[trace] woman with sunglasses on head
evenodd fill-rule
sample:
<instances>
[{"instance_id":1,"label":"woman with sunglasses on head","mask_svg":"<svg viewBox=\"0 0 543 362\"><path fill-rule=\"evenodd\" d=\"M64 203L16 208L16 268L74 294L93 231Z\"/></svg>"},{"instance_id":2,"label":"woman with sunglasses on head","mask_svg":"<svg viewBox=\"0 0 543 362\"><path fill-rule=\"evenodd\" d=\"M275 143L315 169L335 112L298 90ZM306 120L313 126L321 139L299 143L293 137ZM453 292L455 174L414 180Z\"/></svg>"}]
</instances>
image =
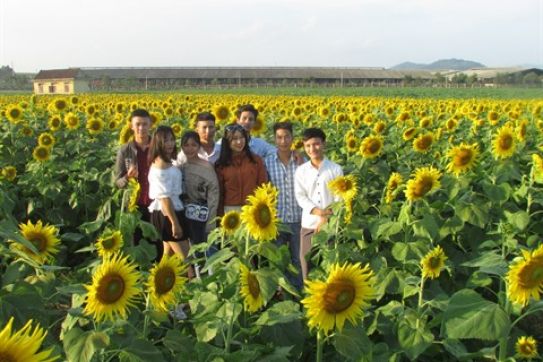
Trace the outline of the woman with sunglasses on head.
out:
<instances>
[{"instance_id":1,"label":"woman with sunglasses on head","mask_svg":"<svg viewBox=\"0 0 543 362\"><path fill-rule=\"evenodd\" d=\"M215 165L219 182L220 196L218 215L222 215L226 212L233 210L241 211L241 206L245 205L248 196L258 187L269 180L262 158L250 151L249 146L249 136L246 130L241 125L235 124L226 126L224 135L221 142L221 149L220 156Z\"/></svg>"},{"instance_id":2,"label":"woman with sunglasses on head","mask_svg":"<svg viewBox=\"0 0 543 362\"><path fill-rule=\"evenodd\" d=\"M180 198L182 191L182 174L179 168L175 167L172 163L177 154L175 136L172 129L167 126L158 126L151 140L149 152L149 158L150 166L148 175L149 187L149 197L153 200L148 208L151 215L151 221L163 240L164 255L178 254L186 259L190 248L185 219L183 213L184 206ZM191 279L194 274L190 266L187 274Z\"/></svg>"}]
</instances>

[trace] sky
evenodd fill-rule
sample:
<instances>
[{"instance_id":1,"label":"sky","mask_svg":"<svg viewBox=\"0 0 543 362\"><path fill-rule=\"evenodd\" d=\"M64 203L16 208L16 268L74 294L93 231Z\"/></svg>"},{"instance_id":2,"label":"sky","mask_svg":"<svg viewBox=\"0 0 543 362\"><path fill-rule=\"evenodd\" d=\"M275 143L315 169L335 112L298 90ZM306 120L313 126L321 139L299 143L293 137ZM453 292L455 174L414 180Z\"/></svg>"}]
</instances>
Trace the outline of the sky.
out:
<instances>
[{"instance_id":1,"label":"sky","mask_svg":"<svg viewBox=\"0 0 543 362\"><path fill-rule=\"evenodd\" d=\"M17 72L36 72L42 69L54 69L70 67L157 67L180 66L294 66L391 67L405 61L428 63L441 59L456 58L476 61L492 67L522 65L543 66L543 0L249 0L128 0L0 0L0 65L9 65Z\"/></svg>"}]
</instances>

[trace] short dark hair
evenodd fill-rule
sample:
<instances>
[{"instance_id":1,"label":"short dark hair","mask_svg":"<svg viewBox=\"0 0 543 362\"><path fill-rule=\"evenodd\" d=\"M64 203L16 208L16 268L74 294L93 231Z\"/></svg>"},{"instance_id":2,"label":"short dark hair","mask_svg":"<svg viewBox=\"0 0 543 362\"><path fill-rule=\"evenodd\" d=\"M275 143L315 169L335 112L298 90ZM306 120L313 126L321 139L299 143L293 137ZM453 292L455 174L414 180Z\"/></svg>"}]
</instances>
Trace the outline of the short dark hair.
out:
<instances>
[{"instance_id":1,"label":"short dark hair","mask_svg":"<svg viewBox=\"0 0 543 362\"><path fill-rule=\"evenodd\" d=\"M208 112L200 112L202 113L198 113L196 117L195 124L196 124L200 121L211 121L215 122L216 120L215 116L212 113Z\"/></svg>"},{"instance_id":2,"label":"short dark hair","mask_svg":"<svg viewBox=\"0 0 543 362\"><path fill-rule=\"evenodd\" d=\"M285 121L287 122L278 122L273 125L273 127L274 135L277 131L278 130L283 129L289 131L292 136L293 134L293 126L291 122Z\"/></svg>"},{"instance_id":3,"label":"short dark hair","mask_svg":"<svg viewBox=\"0 0 543 362\"><path fill-rule=\"evenodd\" d=\"M193 139L198 145L202 145L201 144L200 138L198 133L194 131L185 131L181 138L181 145L185 145L190 139Z\"/></svg>"},{"instance_id":4,"label":"short dark hair","mask_svg":"<svg viewBox=\"0 0 543 362\"><path fill-rule=\"evenodd\" d=\"M319 138L324 142L326 141L326 137L324 132L319 128L308 128L304 130L302 137L302 139L304 142L312 138Z\"/></svg>"},{"instance_id":5,"label":"short dark hair","mask_svg":"<svg viewBox=\"0 0 543 362\"><path fill-rule=\"evenodd\" d=\"M151 119L151 117L148 111L144 109L136 109L130 113L130 121L135 117L139 117Z\"/></svg>"},{"instance_id":6,"label":"short dark hair","mask_svg":"<svg viewBox=\"0 0 543 362\"><path fill-rule=\"evenodd\" d=\"M239 119L242 113L245 112L249 112L253 113L256 121L257 116L258 118L259 111L251 104L240 105L236 113L237 118Z\"/></svg>"}]
</instances>

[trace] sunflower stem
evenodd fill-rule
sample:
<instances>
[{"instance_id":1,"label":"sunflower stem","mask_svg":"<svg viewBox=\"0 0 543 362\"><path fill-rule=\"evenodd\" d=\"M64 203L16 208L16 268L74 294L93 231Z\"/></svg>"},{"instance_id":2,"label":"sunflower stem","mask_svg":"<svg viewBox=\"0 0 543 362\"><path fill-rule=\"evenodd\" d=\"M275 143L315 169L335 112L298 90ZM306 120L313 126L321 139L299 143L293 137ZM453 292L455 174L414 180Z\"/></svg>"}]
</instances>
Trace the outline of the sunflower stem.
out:
<instances>
[{"instance_id":1,"label":"sunflower stem","mask_svg":"<svg viewBox=\"0 0 543 362\"><path fill-rule=\"evenodd\" d=\"M418 298L418 306L417 310L419 313L420 314L421 309L423 305L423 294L425 279L424 277L421 277L421 281L420 286ZM416 323L416 327L418 330L420 323L420 318L418 315Z\"/></svg>"},{"instance_id":2,"label":"sunflower stem","mask_svg":"<svg viewBox=\"0 0 543 362\"><path fill-rule=\"evenodd\" d=\"M249 260L249 256L250 238L248 231L245 238L245 257L248 262Z\"/></svg>"},{"instance_id":3,"label":"sunflower stem","mask_svg":"<svg viewBox=\"0 0 543 362\"><path fill-rule=\"evenodd\" d=\"M144 313L145 313L143 331L143 338L145 339L147 337L149 320L149 316L150 298L149 293L147 293L146 296L146 305Z\"/></svg>"},{"instance_id":4,"label":"sunflower stem","mask_svg":"<svg viewBox=\"0 0 543 362\"><path fill-rule=\"evenodd\" d=\"M317 333L317 345L316 358L316 362L322 362L323 360L323 338L322 333L323 332L319 331Z\"/></svg>"}]
</instances>

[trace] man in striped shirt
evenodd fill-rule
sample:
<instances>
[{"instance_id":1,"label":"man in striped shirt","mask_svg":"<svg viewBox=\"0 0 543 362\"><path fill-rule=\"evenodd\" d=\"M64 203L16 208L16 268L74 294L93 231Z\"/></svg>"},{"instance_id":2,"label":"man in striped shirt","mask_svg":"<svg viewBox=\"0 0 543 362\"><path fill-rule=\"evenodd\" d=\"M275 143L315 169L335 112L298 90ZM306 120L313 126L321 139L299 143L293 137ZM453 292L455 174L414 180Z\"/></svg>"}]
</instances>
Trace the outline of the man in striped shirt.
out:
<instances>
[{"instance_id":1,"label":"man in striped shirt","mask_svg":"<svg viewBox=\"0 0 543 362\"><path fill-rule=\"evenodd\" d=\"M291 263L296 267L298 271L296 276L289 274L288 278L291 283L300 290L302 289L302 279L300 259L300 235L302 210L296 200L294 187L295 181L294 177L298 164L295 154L291 149L293 141L293 128L291 122L281 122L274 124L273 129L277 151L269 155L265 159L265 163L269 176L270 181L279 190L277 203L278 215L284 224L288 227L289 231L280 232L276 240L278 246L288 244L291 255Z\"/></svg>"}]
</instances>

